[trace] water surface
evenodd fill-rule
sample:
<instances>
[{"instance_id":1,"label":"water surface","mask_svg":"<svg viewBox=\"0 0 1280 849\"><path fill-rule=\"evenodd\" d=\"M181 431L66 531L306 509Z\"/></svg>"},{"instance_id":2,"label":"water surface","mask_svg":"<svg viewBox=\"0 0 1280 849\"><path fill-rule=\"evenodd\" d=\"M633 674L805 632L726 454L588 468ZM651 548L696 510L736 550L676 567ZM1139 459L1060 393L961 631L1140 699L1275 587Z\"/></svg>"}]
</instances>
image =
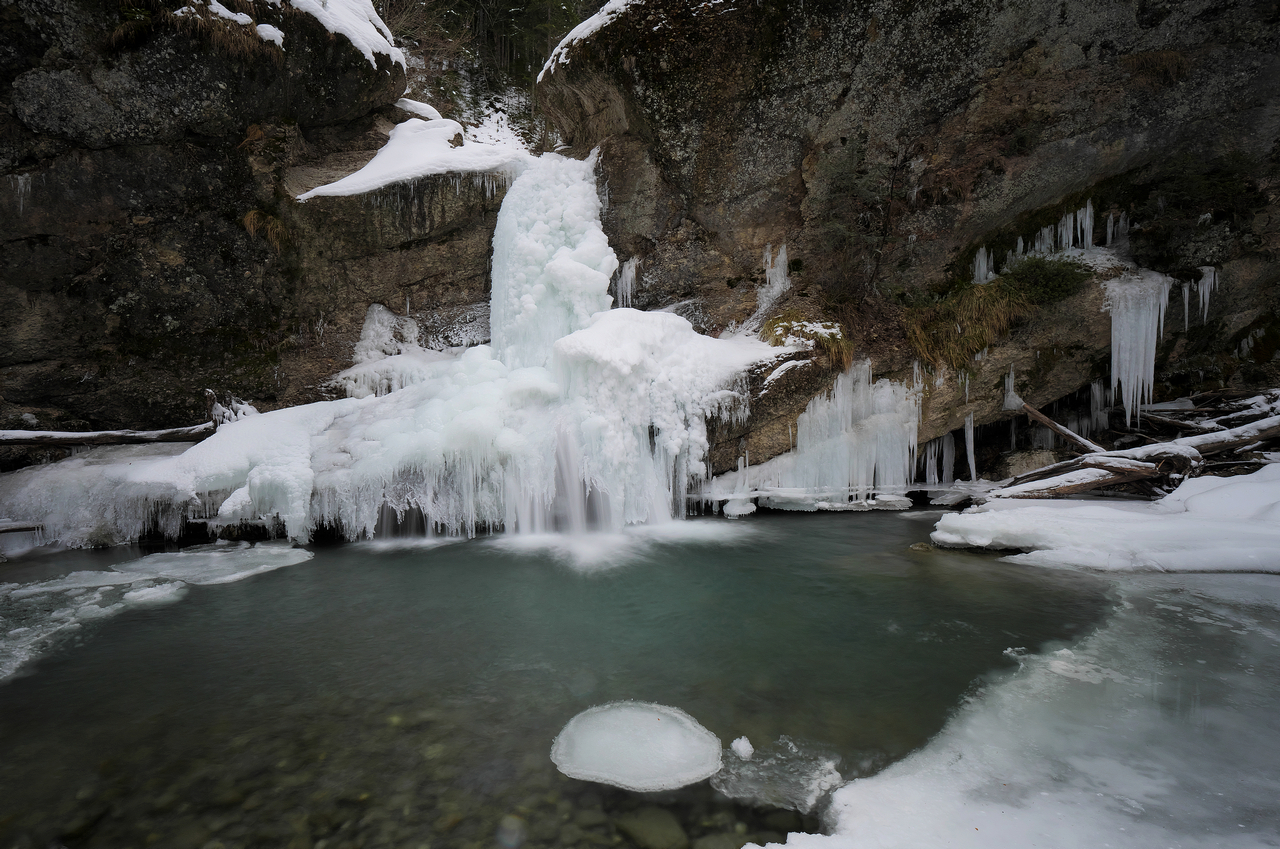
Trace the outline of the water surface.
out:
<instances>
[{"instance_id":1,"label":"water surface","mask_svg":"<svg viewBox=\"0 0 1280 849\"><path fill-rule=\"evenodd\" d=\"M620 812L655 803L676 813L691 838L719 834L769 839L817 821L735 804L705 786L652 798L562 778L548 760L552 740L567 720L589 706L626 698L681 707L727 743L745 734L758 748L783 736L838 757L845 778L872 773L926 743L985 674L1015 665L1005 651L1074 638L1091 630L1109 606L1105 583L1077 573L1030 570L1001 563L986 554L908 549L927 538L932 522L906 514L756 516L748 522L705 520L645 534L581 539L482 539L432 547L355 545L318 549L312 561L227 585L194 587L176 604L121 612L0 687L0 837L78 846L490 846L509 815L504 839L533 847L614 845L631 839L614 825Z\"/></svg>"}]
</instances>

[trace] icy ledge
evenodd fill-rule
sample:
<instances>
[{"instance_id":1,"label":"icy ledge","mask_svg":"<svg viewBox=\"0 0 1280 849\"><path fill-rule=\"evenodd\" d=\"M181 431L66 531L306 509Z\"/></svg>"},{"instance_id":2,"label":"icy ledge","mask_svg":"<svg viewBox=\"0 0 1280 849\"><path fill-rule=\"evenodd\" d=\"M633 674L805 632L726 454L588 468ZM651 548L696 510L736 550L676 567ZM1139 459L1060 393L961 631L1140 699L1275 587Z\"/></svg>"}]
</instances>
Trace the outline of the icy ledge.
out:
<instances>
[{"instance_id":1,"label":"icy ledge","mask_svg":"<svg viewBox=\"0 0 1280 849\"><path fill-rule=\"evenodd\" d=\"M1144 570L1204 572L1260 572L1280 574L1280 465L1270 465L1252 474L1228 478L1204 477L1190 479L1160 501L1106 504L1084 501L991 501L963 513L943 515L931 537L938 545L1023 551L1006 559L1019 563L1104 570Z\"/></svg>"}]
</instances>

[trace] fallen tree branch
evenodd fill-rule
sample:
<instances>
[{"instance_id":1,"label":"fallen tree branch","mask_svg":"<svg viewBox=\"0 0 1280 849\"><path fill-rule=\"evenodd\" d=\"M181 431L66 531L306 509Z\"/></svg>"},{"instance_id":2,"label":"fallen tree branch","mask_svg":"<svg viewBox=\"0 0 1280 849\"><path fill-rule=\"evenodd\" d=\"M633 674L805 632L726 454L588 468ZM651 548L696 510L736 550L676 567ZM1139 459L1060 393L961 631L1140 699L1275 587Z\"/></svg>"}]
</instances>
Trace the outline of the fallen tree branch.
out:
<instances>
[{"instance_id":1,"label":"fallen tree branch","mask_svg":"<svg viewBox=\"0 0 1280 849\"><path fill-rule=\"evenodd\" d=\"M988 495L993 498L1053 498L1088 491L1099 487L1160 477L1193 475L1204 467L1204 457L1254 443L1280 435L1280 416L1274 416L1231 429L1191 435L1166 442L1117 451L1096 452L1041 468L1013 478L1007 486L991 491Z\"/></svg>"},{"instance_id":2,"label":"fallen tree branch","mask_svg":"<svg viewBox=\"0 0 1280 849\"><path fill-rule=\"evenodd\" d=\"M1075 433L1069 429L1046 416L1030 405L1024 402L1022 408L1029 417L1039 422L1067 440L1075 443L1091 453L1103 453L1106 449Z\"/></svg>"},{"instance_id":3,"label":"fallen tree branch","mask_svg":"<svg viewBox=\"0 0 1280 849\"><path fill-rule=\"evenodd\" d=\"M0 432L0 447L13 446L63 446L141 444L171 442L198 442L213 434L215 429L213 422L207 422L196 426L152 431L134 431L130 430L74 432L9 430Z\"/></svg>"}]
</instances>

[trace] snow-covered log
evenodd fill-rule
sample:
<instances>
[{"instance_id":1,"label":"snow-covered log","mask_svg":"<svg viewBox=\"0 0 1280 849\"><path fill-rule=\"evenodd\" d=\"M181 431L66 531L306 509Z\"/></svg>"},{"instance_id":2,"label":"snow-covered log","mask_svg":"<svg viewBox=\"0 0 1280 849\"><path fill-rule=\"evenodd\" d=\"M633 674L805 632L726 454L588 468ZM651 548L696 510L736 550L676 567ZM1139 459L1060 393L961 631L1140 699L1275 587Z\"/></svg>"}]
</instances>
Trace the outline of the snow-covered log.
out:
<instances>
[{"instance_id":1,"label":"snow-covered log","mask_svg":"<svg viewBox=\"0 0 1280 849\"><path fill-rule=\"evenodd\" d=\"M0 446L67 446L140 444L166 442L198 442L213 434L215 429L213 422L207 422L196 426L150 431L123 430L78 432L11 430L0 431Z\"/></svg>"},{"instance_id":2,"label":"snow-covered log","mask_svg":"<svg viewBox=\"0 0 1280 849\"><path fill-rule=\"evenodd\" d=\"M1105 486L1173 475L1187 476L1196 474L1204 465L1204 456L1238 448L1280 435L1280 416L1273 416L1231 429L1199 434L1132 449L1094 453L1047 466L1014 478L1007 486L991 491L988 496L995 498L1054 498L1087 491Z\"/></svg>"}]
</instances>

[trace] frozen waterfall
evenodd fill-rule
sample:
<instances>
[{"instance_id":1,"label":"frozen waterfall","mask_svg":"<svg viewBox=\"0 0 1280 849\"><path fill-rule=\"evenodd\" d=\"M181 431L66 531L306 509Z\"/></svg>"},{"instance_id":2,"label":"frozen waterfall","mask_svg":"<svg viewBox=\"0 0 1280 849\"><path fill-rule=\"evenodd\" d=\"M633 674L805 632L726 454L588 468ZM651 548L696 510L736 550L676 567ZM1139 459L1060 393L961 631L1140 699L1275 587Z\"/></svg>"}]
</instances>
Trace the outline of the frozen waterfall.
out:
<instances>
[{"instance_id":1,"label":"frozen waterfall","mask_svg":"<svg viewBox=\"0 0 1280 849\"><path fill-rule=\"evenodd\" d=\"M397 515L420 514L427 527L448 534L471 535L484 528L537 531L660 521L683 514L689 486L706 479L707 416L741 417L747 410L740 376L751 363L773 359L782 351L752 338L715 339L697 334L687 320L673 314L610 308L609 283L619 264L601 228L592 160L578 161L550 154L531 161L504 198L495 232L491 313L493 344L447 354L420 347L416 323L377 304L371 308L353 366L333 379L352 397L269 412L228 423L207 440L180 453L175 446L95 449L51 466L29 468L0 478L0 515L44 524L49 535L72 545L134 538L151 526L175 536L185 519L208 519L213 525L278 520L291 538L306 540L318 526L335 527L348 539L372 535L389 506ZM782 251L773 265L786 277Z\"/></svg>"},{"instance_id":2,"label":"frozen waterfall","mask_svg":"<svg viewBox=\"0 0 1280 849\"><path fill-rule=\"evenodd\" d=\"M1119 384L1121 400L1126 413L1126 422L1130 422L1141 404L1150 403L1154 378L1154 361L1162 330L1172 279L1157 272L1142 268L1104 283L1112 319L1111 382L1112 392Z\"/></svg>"}]
</instances>

